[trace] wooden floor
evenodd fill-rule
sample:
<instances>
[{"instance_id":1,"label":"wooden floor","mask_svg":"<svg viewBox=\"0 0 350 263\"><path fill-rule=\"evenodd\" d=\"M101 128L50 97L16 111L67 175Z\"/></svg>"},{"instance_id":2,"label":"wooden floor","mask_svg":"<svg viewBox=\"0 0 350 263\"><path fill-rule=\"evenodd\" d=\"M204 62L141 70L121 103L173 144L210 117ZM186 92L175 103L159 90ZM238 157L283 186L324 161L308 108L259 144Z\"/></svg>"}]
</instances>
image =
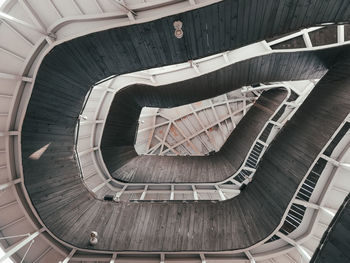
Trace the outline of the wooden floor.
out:
<instances>
[{"instance_id":1,"label":"wooden floor","mask_svg":"<svg viewBox=\"0 0 350 263\"><path fill-rule=\"evenodd\" d=\"M119 74L186 61L231 49L266 38L292 31L296 29L325 22L349 21L350 10L347 1L334 0L326 1L274 1L270 0L252 1L222 1L204 8L143 24L104 31L66 42L52 50L43 61L39 70L24 121L21 140L22 144L22 157L25 185L34 206L47 228L60 239L81 248L89 248L87 233L94 229L100 234L99 242L93 249L120 251L216 251L231 250L248 247L270 236L278 225L293 195L314 159L350 110L350 51L340 49L324 52L315 52L313 57L318 64L311 68L306 67L310 58L304 57L299 64L292 67L288 59L285 63L274 61L285 73L277 76L275 80L288 80L306 71L311 77L325 72L326 68L331 68L293 118L281 132L264 156L258 169L254 180L237 198L222 202L169 202L115 203L100 201L93 198L81 182L76 163L73 158L73 142L75 125L87 90L97 81L113 74ZM174 39L172 22L179 19L184 22L184 39ZM32 158L32 154L48 144L49 146L39 159ZM238 73L247 75L245 79L254 78L248 68L240 67ZM263 63L253 65L268 70ZM216 84L218 79L210 79L210 84Z\"/></svg>"},{"instance_id":2,"label":"wooden floor","mask_svg":"<svg viewBox=\"0 0 350 263\"><path fill-rule=\"evenodd\" d=\"M122 107L116 107L112 105L109 114L110 121L106 123L105 130L110 136L103 138L101 150L105 159L105 164L109 169L111 174L115 179L126 182L156 183L197 182L218 182L226 179L238 171L245 159L252 145L268 120L274 113L282 102L286 99L287 93L286 89L274 89L263 93L244 117L239 123L219 152L209 156L198 156L194 157L186 156L138 156L134 148L133 141L129 141L129 145L122 139L131 134L135 134L137 130L131 130L137 126L133 124L130 128L125 126L125 120L131 120L130 112ZM138 96L147 97L145 93L140 94L136 93L129 96L119 98L117 93L114 103L120 105L119 101L123 101L131 106L131 100ZM138 123L138 115L132 115L136 117L131 123ZM155 95L148 92L148 96L152 97Z\"/></svg>"}]
</instances>

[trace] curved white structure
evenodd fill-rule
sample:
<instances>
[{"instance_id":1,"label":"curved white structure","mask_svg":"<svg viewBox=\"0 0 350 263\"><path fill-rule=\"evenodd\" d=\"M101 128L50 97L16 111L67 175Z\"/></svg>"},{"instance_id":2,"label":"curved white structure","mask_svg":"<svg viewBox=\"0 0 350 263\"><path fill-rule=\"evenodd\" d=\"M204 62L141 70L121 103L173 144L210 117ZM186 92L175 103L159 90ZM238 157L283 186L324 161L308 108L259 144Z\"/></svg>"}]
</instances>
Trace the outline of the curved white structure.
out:
<instances>
[{"instance_id":1,"label":"curved white structure","mask_svg":"<svg viewBox=\"0 0 350 263\"><path fill-rule=\"evenodd\" d=\"M306 211L302 223L290 235L278 234L280 239L262 245L243 253L170 253L119 253L80 250L55 238L36 216L36 212L27 195L23 182L23 174L21 168L21 126L33 86L33 80L43 56L55 45L85 34L113 27L145 22L165 16L194 9L217 2L217 0L186 1L168 0L145 1L83 0L46 1L8 0L0 9L0 176L0 242L5 254L0 255L0 262L10 258L16 262L80 262L84 261L113 262L271 262L300 262L309 260L326 228L345 197L350 191L350 183L347 170L350 162L350 135L348 131L331 156L319 155L327 164L308 203L294 198L292 203L306 206ZM119 76L116 87L105 88L104 84L99 85L104 94L98 102L94 113L88 131L92 133L88 139L90 154L96 170L96 183L88 185L94 193L106 186L113 193L126 193L129 187L119 182L109 184L112 180L101 163L98 145L103 125L109 104L116 90L132 83L143 83L153 85L171 83L180 72L185 79L212 71L229 64L251 57L272 53L274 45L293 37L303 36L306 44L305 50L317 49L349 44L344 39L344 26L338 26L338 42L324 47L313 47L307 36L309 32L318 28L306 29L285 38L269 42L263 41L244 48L179 65ZM218 193L216 200L234 197L224 192L224 182L219 182L207 188ZM278 86L289 85L300 95L304 93L300 86L288 83L279 83ZM129 191L151 191L152 187L141 184ZM177 190L175 185L167 185L170 200ZM195 200L196 186L189 185L188 190ZM283 116L280 125L288 120L289 116ZM309 86L301 100L305 98L311 86ZM298 50L280 50L277 52L290 52ZM343 124L350 122L348 117ZM226 191L232 194L236 191ZM215 66L208 68L208 64ZM304 83L306 87L311 83Z\"/></svg>"}]
</instances>

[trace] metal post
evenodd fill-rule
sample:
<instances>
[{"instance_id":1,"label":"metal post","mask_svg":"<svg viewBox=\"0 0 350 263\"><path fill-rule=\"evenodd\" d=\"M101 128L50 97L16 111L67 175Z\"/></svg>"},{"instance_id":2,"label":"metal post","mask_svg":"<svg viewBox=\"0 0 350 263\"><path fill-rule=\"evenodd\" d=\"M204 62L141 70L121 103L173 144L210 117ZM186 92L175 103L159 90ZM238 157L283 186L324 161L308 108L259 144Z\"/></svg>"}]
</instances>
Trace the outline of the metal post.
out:
<instances>
[{"instance_id":1,"label":"metal post","mask_svg":"<svg viewBox=\"0 0 350 263\"><path fill-rule=\"evenodd\" d=\"M5 249L5 254L0 258L0 262L3 262L26 245L37 237L40 233L44 231L44 228L43 228L39 230L29 235L29 236L18 242L9 247L10 248Z\"/></svg>"}]
</instances>

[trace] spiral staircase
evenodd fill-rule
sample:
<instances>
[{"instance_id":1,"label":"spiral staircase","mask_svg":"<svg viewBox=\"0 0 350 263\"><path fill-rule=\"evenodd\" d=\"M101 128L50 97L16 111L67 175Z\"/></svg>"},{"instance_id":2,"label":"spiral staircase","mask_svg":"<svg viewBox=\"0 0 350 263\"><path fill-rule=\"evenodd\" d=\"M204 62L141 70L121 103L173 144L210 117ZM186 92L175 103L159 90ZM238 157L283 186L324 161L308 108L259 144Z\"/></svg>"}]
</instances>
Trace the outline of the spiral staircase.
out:
<instances>
[{"instance_id":1,"label":"spiral staircase","mask_svg":"<svg viewBox=\"0 0 350 263\"><path fill-rule=\"evenodd\" d=\"M347 0L313 1L265 0L65 0L61 1L7 0L0 4L0 181L0 262L262 262L345 262L349 260L350 125L350 25L350 11Z\"/></svg>"}]
</instances>

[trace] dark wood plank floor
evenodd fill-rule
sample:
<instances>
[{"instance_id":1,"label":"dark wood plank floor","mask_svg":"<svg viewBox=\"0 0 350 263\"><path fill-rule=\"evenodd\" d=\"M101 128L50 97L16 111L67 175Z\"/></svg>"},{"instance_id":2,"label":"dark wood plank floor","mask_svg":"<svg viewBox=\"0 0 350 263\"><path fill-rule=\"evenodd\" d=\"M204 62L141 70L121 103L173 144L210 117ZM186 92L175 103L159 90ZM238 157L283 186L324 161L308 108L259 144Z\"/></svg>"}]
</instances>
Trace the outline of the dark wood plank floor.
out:
<instances>
[{"instance_id":1,"label":"dark wood plank floor","mask_svg":"<svg viewBox=\"0 0 350 263\"><path fill-rule=\"evenodd\" d=\"M255 1L237 0L228 0L201 9L160 19L152 22L99 32L63 43L52 50L45 58L40 66L24 121L22 133L22 157L25 185L35 208L48 229L59 238L78 247L89 248L87 233L96 229L100 236L99 243L92 249L102 249L118 251L215 251L230 250L248 247L268 237L277 226L293 194L316 156L350 110L350 79L349 75L350 55L343 50L334 51L327 61L314 55L319 65L308 69L304 66L310 58L305 57L298 68L289 66L289 60L284 63L275 61L284 71L284 80L288 80L303 70L311 70L310 76L331 68L295 116L286 126L266 153L257 171L255 180L236 198L223 202L114 203L105 202L94 199L82 184L73 155L73 138L76 121L87 91L95 82L114 74L119 74L191 60L234 48L305 27L327 22L338 22L349 21L350 8L347 1L336 0L322 1L260 0L259 5L260 15L256 16ZM180 40L173 37L173 20L184 21L184 38ZM39 159L31 158L32 154L45 145L50 145ZM255 77L244 66L238 70L247 79ZM264 68L269 75L267 67L262 63L255 66ZM217 79L210 79L208 83L216 84ZM216 21L221 21L219 33Z\"/></svg>"}]
</instances>

